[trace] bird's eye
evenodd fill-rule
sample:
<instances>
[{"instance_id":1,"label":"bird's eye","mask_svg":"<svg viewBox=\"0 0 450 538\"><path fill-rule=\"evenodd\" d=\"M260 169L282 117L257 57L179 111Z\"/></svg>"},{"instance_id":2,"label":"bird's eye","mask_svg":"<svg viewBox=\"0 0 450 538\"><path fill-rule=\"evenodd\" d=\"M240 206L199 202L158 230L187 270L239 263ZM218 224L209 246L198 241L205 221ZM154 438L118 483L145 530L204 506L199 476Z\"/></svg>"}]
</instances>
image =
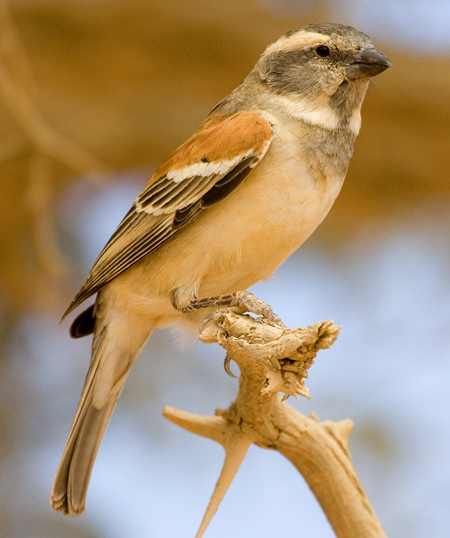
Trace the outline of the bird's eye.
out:
<instances>
[{"instance_id":1,"label":"bird's eye","mask_svg":"<svg viewBox=\"0 0 450 538\"><path fill-rule=\"evenodd\" d=\"M316 52L319 57L324 58L330 56L330 51L329 47L324 45L321 45L316 48Z\"/></svg>"}]
</instances>

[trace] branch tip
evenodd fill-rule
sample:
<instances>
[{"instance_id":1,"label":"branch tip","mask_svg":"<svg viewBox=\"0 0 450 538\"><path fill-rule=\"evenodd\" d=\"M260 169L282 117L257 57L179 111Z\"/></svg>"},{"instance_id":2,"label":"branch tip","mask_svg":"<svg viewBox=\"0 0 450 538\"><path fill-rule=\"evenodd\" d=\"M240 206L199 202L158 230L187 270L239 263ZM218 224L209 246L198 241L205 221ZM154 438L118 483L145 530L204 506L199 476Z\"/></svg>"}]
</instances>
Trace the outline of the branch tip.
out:
<instances>
[{"instance_id":1,"label":"branch tip","mask_svg":"<svg viewBox=\"0 0 450 538\"><path fill-rule=\"evenodd\" d=\"M348 455L350 456L349 443L349 438L354 426L353 420L349 419L345 419L337 422L328 420L321 423L323 429L338 441Z\"/></svg>"},{"instance_id":2,"label":"branch tip","mask_svg":"<svg viewBox=\"0 0 450 538\"><path fill-rule=\"evenodd\" d=\"M192 433L199 435L217 442L223 446L225 446L225 440L227 432L227 424L225 419L219 416L202 416L179 410L170 406L165 406L162 413L164 417L175 424Z\"/></svg>"},{"instance_id":3,"label":"branch tip","mask_svg":"<svg viewBox=\"0 0 450 538\"><path fill-rule=\"evenodd\" d=\"M206 530L231 484L249 448L252 443L252 439L244 434L240 435L236 435L228 436L225 447L226 453L223 467L203 518L202 522L196 535L196 538L201 538Z\"/></svg>"}]
</instances>

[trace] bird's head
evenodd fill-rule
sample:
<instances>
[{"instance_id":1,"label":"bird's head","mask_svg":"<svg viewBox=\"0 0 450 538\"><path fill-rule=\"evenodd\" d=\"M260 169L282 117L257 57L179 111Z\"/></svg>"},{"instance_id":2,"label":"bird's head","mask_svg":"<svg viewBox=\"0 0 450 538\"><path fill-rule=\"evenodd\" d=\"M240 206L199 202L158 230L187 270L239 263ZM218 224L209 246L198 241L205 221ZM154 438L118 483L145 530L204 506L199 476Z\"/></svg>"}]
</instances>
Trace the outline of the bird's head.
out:
<instances>
[{"instance_id":1,"label":"bird's head","mask_svg":"<svg viewBox=\"0 0 450 538\"><path fill-rule=\"evenodd\" d=\"M261 82L277 100L281 107L285 106L287 112L308 122L332 129L347 125L358 134L360 121L359 111L370 79L392 65L387 58L375 48L369 36L351 27L338 24L321 23L307 25L289 32L267 47L254 69Z\"/></svg>"}]
</instances>

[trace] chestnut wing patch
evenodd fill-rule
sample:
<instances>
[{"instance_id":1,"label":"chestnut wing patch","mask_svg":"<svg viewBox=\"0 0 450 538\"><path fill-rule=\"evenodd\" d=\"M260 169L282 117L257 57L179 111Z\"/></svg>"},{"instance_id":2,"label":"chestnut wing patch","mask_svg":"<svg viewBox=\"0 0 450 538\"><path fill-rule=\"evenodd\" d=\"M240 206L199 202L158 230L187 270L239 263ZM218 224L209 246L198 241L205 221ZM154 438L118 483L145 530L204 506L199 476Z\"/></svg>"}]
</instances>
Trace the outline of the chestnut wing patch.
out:
<instances>
[{"instance_id":1,"label":"chestnut wing patch","mask_svg":"<svg viewBox=\"0 0 450 538\"><path fill-rule=\"evenodd\" d=\"M94 265L84 285L76 296L63 317L107 283L167 241L212 206L221 201L237 188L264 156L270 144L272 132L270 125L255 112L241 112L219 120L211 120L168 158L155 173L104 248Z\"/></svg>"},{"instance_id":2,"label":"chestnut wing patch","mask_svg":"<svg viewBox=\"0 0 450 538\"><path fill-rule=\"evenodd\" d=\"M174 230L180 229L193 220L201 213L208 208L226 197L245 179L252 169L257 163L260 160L254 157L245 159L230 172L217 182L197 201L189 205L178 210L175 214L172 226Z\"/></svg>"}]
</instances>

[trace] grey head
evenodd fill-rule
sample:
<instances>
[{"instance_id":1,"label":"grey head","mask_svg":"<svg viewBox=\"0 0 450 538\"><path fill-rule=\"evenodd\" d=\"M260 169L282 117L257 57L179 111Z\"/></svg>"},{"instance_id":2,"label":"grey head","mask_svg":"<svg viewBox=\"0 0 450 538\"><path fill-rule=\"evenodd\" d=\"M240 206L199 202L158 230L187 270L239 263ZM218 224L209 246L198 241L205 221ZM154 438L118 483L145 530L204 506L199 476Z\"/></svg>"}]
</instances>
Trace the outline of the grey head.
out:
<instances>
[{"instance_id":1,"label":"grey head","mask_svg":"<svg viewBox=\"0 0 450 538\"><path fill-rule=\"evenodd\" d=\"M391 64L387 58L375 48L369 36L349 26L327 23L307 25L291 31L267 47L249 77L269 90L268 102L280 109L284 107L286 112L298 117L304 121L329 129L350 127L356 135L359 130L361 105L371 78L387 69Z\"/></svg>"}]
</instances>

